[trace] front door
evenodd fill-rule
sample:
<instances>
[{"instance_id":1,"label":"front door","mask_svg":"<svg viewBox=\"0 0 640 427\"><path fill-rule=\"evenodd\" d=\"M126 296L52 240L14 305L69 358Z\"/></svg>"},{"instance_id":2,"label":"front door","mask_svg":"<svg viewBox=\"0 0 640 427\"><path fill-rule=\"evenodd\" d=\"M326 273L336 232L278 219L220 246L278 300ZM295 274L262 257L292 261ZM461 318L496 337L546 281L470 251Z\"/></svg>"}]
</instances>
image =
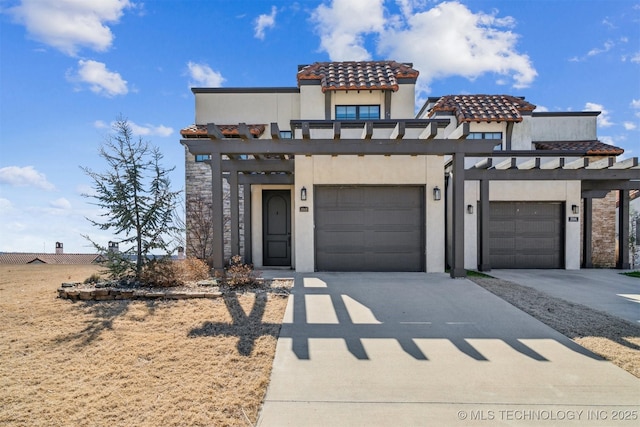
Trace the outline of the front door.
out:
<instances>
[{"instance_id":1,"label":"front door","mask_svg":"<svg viewBox=\"0 0 640 427\"><path fill-rule=\"evenodd\" d=\"M291 266L291 198L289 190L263 190L263 264L266 266Z\"/></svg>"}]
</instances>

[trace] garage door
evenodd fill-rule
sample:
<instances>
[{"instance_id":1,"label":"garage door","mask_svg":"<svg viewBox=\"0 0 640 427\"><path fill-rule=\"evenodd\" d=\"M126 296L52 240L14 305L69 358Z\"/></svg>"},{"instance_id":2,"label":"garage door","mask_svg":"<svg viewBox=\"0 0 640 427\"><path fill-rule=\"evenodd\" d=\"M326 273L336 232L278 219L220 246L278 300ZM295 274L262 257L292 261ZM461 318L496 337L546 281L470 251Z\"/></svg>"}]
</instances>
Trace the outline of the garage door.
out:
<instances>
[{"instance_id":1,"label":"garage door","mask_svg":"<svg viewBox=\"0 0 640 427\"><path fill-rule=\"evenodd\" d=\"M535 203L491 202L490 207L490 260L492 268L564 268L564 254L563 203Z\"/></svg>"},{"instance_id":2,"label":"garage door","mask_svg":"<svg viewBox=\"0 0 640 427\"><path fill-rule=\"evenodd\" d=\"M424 271L424 188L417 186L317 186L314 191L315 216L316 268L319 271Z\"/></svg>"}]
</instances>

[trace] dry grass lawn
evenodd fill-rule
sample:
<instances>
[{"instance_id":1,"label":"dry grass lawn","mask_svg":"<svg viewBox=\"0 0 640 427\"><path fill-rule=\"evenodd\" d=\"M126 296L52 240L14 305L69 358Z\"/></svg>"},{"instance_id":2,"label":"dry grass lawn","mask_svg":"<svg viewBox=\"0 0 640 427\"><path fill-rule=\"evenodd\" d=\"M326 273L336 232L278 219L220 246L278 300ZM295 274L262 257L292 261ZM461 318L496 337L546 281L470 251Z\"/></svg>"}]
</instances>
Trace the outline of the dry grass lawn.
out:
<instances>
[{"instance_id":1,"label":"dry grass lawn","mask_svg":"<svg viewBox=\"0 0 640 427\"><path fill-rule=\"evenodd\" d=\"M597 310L548 295L532 288L512 283L504 280L493 278L469 277L474 282L571 339L581 346L595 353L640 378L640 326Z\"/></svg>"},{"instance_id":2,"label":"dry grass lawn","mask_svg":"<svg viewBox=\"0 0 640 427\"><path fill-rule=\"evenodd\" d=\"M56 298L56 290L64 281L82 281L99 270L94 266L33 265L0 265L0 425L23 426L211 426L252 425L255 421L268 384L276 342L287 298L263 294L236 295L210 300L73 302Z\"/></svg>"}]
</instances>

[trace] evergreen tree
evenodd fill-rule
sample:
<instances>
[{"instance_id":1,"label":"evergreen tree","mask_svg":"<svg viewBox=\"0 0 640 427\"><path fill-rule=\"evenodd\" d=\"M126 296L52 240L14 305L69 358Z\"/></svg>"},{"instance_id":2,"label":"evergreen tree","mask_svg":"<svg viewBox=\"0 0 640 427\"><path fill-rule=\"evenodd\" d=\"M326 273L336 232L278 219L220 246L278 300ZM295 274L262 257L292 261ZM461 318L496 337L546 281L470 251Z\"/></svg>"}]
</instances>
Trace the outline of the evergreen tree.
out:
<instances>
[{"instance_id":1,"label":"evergreen tree","mask_svg":"<svg viewBox=\"0 0 640 427\"><path fill-rule=\"evenodd\" d=\"M113 134L109 135L100 148L99 155L106 161L107 171L100 173L83 166L82 170L93 180L94 195L84 195L95 200L93 204L105 210L102 215L104 222L88 219L92 224L102 230L110 230L117 236L122 237L118 244L133 245L123 253L135 255L135 263L129 259L129 267L124 274L121 266L126 256L117 260L118 270L117 275L133 274L136 279L140 277L142 270L153 250L160 250L167 254L171 252L170 243L164 240L177 228L173 222L174 214L180 191L172 192L169 174L174 168L166 169L160 163L163 157L158 148L154 147L140 137L136 139L127 120L119 116L113 126ZM108 250L94 242L86 236L102 253Z\"/></svg>"}]
</instances>

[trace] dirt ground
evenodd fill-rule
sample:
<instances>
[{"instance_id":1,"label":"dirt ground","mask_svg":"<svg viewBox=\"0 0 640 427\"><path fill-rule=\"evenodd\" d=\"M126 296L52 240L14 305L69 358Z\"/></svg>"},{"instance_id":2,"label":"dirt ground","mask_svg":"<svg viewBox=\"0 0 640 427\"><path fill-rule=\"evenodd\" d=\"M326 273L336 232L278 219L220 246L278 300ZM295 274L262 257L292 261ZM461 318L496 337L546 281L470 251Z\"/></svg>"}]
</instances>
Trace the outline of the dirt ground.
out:
<instances>
[{"instance_id":1,"label":"dirt ground","mask_svg":"<svg viewBox=\"0 0 640 427\"><path fill-rule=\"evenodd\" d=\"M0 425L23 426L72 426L214 426L254 425L268 384L275 347L287 299L265 294L230 295L212 300L73 302L56 298L56 290L62 282L83 280L99 270L94 266L35 265L0 265Z\"/></svg>"},{"instance_id":2,"label":"dirt ground","mask_svg":"<svg viewBox=\"0 0 640 427\"><path fill-rule=\"evenodd\" d=\"M540 291L504 280L493 278L468 277L474 282L568 337L580 345L608 360L640 378L640 326L597 310L550 296Z\"/></svg>"}]
</instances>

